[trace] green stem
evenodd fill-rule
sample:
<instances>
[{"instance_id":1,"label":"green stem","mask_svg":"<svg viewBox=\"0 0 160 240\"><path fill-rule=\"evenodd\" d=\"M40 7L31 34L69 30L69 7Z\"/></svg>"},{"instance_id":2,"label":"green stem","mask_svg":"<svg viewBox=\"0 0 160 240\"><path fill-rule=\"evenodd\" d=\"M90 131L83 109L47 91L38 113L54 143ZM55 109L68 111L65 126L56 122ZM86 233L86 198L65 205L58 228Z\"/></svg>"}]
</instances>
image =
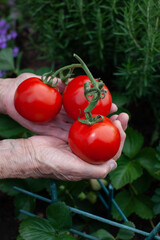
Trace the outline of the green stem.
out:
<instances>
[{"instance_id":1,"label":"green stem","mask_svg":"<svg viewBox=\"0 0 160 240\"><path fill-rule=\"evenodd\" d=\"M52 75L53 79L55 77L62 72L66 71L64 70L73 69L74 70L76 68L81 68L82 67L81 64L70 64L72 65L68 65L63 67L59 69L53 74ZM62 79L61 79L62 81L64 80Z\"/></svg>"},{"instance_id":2,"label":"green stem","mask_svg":"<svg viewBox=\"0 0 160 240\"><path fill-rule=\"evenodd\" d=\"M68 83L68 78L70 78L72 73L75 68L80 68L82 67L81 64L70 64L72 65L68 65L63 67L59 69L53 73L52 71L44 74L42 76L42 78L41 78L44 83L52 87L56 87L57 82L56 84L53 84L53 80L56 76L57 78L57 74L58 76L59 74L62 81L63 82L66 84ZM68 74L65 76L64 77L63 73L65 70L69 70Z\"/></svg>"},{"instance_id":3,"label":"green stem","mask_svg":"<svg viewBox=\"0 0 160 240\"><path fill-rule=\"evenodd\" d=\"M73 55L81 64L81 66L89 78L93 86L94 87L98 87L98 83L94 78L92 74L85 63L83 61L78 55L74 54Z\"/></svg>"},{"instance_id":4,"label":"green stem","mask_svg":"<svg viewBox=\"0 0 160 240\"><path fill-rule=\"evenodd\" d=\"M85 108L84 112L87 113L85 112L90 112L94 109L97 104L98 100L99 100L100 96L97 96L99 95L95 93L93 96L92 100L89 105Z\"/></svg>"},{"instance_id":5,"label":"green stem","mask_svg":"<svg viewBox=\"0 0 160 240\"><path fill-rule=\"evenodd\" d=\"M131 182L130 185L130 186L133 191L135 194L136 195L138 195L138 193L136 189L135 188Z\"/></svg>"},{"instance_id":6,"label":"green stem","mask_svg":"<svg viewBox=\"0 0 160 240\"><path fill-rule=\"evenodd\" d=\"M74 54L73 56L80 62L83 69L87 75L90 80L91 84L88 82L87 81L84 85L84 94L86 98L90 103L89 104L85 109L84 112L85 112L86 120L83 120L79 118L78 119L80 122L88 125L92 125L96 123L104 120L104 117L100 115L98 115L94 117L92 117L91 111L94 109L98 102L100 98L104 98L106 91L107 90L103 89L104 84L103 82L98 80L98 81L94 78L87 66L83 61L78 55ZM92 98L90 101L89 96L92 96ZM92 88L91 86L92 83Z\"/></svg>"}]
</instances>

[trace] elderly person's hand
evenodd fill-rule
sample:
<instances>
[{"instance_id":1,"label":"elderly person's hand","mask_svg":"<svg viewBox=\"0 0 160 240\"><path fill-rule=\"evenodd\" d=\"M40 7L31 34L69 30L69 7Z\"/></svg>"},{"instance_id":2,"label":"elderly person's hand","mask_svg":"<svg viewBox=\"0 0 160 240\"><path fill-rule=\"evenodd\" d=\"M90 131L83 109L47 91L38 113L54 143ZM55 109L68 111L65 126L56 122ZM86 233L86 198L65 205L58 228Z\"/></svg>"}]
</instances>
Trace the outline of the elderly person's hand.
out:
<instances>
[{"instance_id":1,"label":"elderly person's hand","mask_svg":"<svg viewBox=\"0 0 160 240\"><path fill-rule=\"evenodd\" d=\"M73 122L66 114L63 107L60 112L52 121L44 123L35 123L27 120L18 114L14 106L14 96L16 89L21 82L30 77L36 76L33 74L25 73L16 78L4 79L0 79L0 112L8 115L23 126L37 134L39 136L34 136L27 139L6 140L0 141L0 152L3 153L3 157L0 161L0 174L1 178L16 178L36 177L34 178L43 177L47 177L65 180L70 180L74 181L82 179L99 178L103 178L112 170L116 167L116 160L120 157L126 136L124 132L128 123L128 116L125 112L118 115L113 115L111 118L112 122L118 127L121 135L121 144L118 152L114 158L101 165L93 165L85 162L72 153L69 147L67 139L69 130ZM59 79L57 86L61 94L63 93L65 86ZM111 113L115 112L117 108L115 104L112 104Z\"/></svg>"}]
</instances>

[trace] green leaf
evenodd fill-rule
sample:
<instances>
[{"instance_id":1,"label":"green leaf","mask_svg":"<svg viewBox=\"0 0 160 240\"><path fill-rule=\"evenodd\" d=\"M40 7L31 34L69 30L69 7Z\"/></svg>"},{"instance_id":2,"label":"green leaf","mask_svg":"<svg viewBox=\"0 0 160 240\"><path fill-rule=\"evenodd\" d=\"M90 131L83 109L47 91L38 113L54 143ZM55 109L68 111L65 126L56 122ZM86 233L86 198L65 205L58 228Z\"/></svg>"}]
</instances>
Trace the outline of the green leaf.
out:
<instances>
[{"instance_id":1,"label":"green leaf","mask_svg":"<svg viewBox=\"0 0 160 240\"><path fill-rule=\"evenodd\" d=\"M19 75L23 73L34 73L35 75L35 70L30 68L23 68L25 69L21 69L18 73L18 75Z\"/></svg>"},{"instance_id":2,"label":"green leaf","mask_svg":"<svg viewBox=\"0 0 160 240\"><path fill-rule=\"evenodd\" d=\"M68 192L73 196L77 197L77 195L78 195L85 189L88 184L88 181L84 180L83 180L76 182L62 181L58 182L61 184L58 186L62 186L63 185L65 189L67 189ZM61 197L63 197L62 195Z\"/></svg>"},{"instance_id":3,"label":"green leaf","mask_svg":"<svg viewBox=\"0 0 160 240\"><path fill-rule=\"evenodd\" d=\"M14 60L13 53L11 48L4 48L6 49L2 49L0 52L0 69L3 70L7 71L10 70L14 70Z\"/></svg>"},{"instance_id":4,"label":"green leaf","mask_svg":"<svg viewBox=\"0 0 160 240\"><path fill-rule=\"evenodd\" d=\"M63 234L59 234L61 235L57 237L57 240L75 240L75 238L69 234L67 233Z\"/></svg>"},{"instance_id":5,"label":"green leaf","mask_svg":"<svg viewBox=\"0 0 160 240\"><path fill-rule=\"evenodd\" d=\"M155 191L156 194L159 195L160 195L160 188L157 188Z\"/></svg>"},{"instance_id":6,"label":"green leaf","mask_svg":"<svg viewBox=\"0 0 160 240\"><path fill-rule=\"evenodd\" d=\"M142 175L143 171L142 172L142 168L139 163L135 162L137 161L132 161L124 156L123 154L118 160L117 162L118 166L114 171L109 174L111 181L113 185L116 189L118 189L124 186L129 183L131 183Z\"/></svg>"},{"instance_id":7,"label":"green leaf","mask_svg":"<svg viewBox=\"0 0 160 240\"><path fill-rule=\"evenodd\" d=\"M29 178L27 179L25 179L26 185L27 185L27 189L32 192L39 192L47 188L48 188L48 187L50 183L50 179L38 178L39 179Z\"/></svg>"},{"instance_id":8,"label":"green leaf","mask_svg":"<svg viewBox=\"0 0 160 240\"><path fill-rule=\"evenodd\" d=\"M143 175L132 183L133 186L138 194L141 194L147 191L151 185L151 184L153 180L153 179L145 170L143 174Z\"/></svg>"},{"instance_id":9,"label":"green leaf","mask_svg":"<svg viewBox=\"0 0 160 240\"><path fill-rule=\"evenodd\" d=\"M14 200L15 207L15 211L17 216L19 220L21 220L25 218L27 217L25 215L20 213L19 210L21 209L31 212L33 212L35 208L35 198L31 197L27 195L21 194L20 194L16 196Z\"/></svg>"},{"instance_id":10,"label":"green leaf","mask_svg":"<svg viewBox=\"0 0 160 240\"><path fill-rule=\"evenodd\" d=\"M19 195L19 192L13 189L14 186L21 187L19 188L24 188L26 187L25 180L23 179L1 179L0 182L0 190L5 193L9 195L10 196L14 196Z\"/></svg>"},{"instance_id":11,"label":"green leaf","mask_svg":"<svg viewBox=\"0 0 160 240\"><path fill-rule=\"evenodd\" d=\"M157 215L160 214L160 188L156 188L155 190L155 194L152 196L152 200L155 204L153 208L153 212Z\"/></svg>"},{"instance_id":12,"label":"green leaf","mask_svg":"<svg viewBox=\"0 0 160 240\"><path fill-rule=\"evenodd\" d=\"M135 159L140 163L142 167L143 167L154 177L159 180L160 180L160 175L159 175L155 172L157 172L156 164L159 162L157 158L156 157L156 153L155 149L154 149L150 147L148 148L143 148L138 154Z\"/></svg>"},{"instance_id":13,"label":"green leaf","mask_svg":"<svg viewBox=\"0 0 160 240\"><path fill-rule=\"evenodd\" d=\"M57 240L56 233L55 235L55 230L51 224L47 221L44 219L36 217L30 217L26 219L20 224L19 231L21 237L25 240Z\"/></svg>"},{"instance_id":14,"label":"green leaf","mask_svg":"<svg viewBox=\"0 0 160 240\"><path fill-rule=\"evenodd\" d=\"M135 233L129 230L128 230L121 228L118 233L116 238L118 239L127 240L132 239L134 237ZM133 222L127 221L129 222L125 222L124 225L135 228L135 226Z\"/></svg>"},{"instance_id":15,"label":"green leaf","mask_svg":"<svg viewBox=\"0 0 160 240\"><path fill-rule=\"evenodd\" d=\"M129 191L125 190L123 191L122 191L117 194L116 195L115 200L116 202L119 206L121 210L122 210L126 217L129 217L134 211L133 201L134 199L134 195L131 195ZM114 206L113 207L112 211L113 217L113 218L119 221L123 219L122 218Z\"/></svg>"},{"instance_id":16,"label":"green leaf","mask_svg":"<svg viewBox=\"0 0 160 240\"><path fill-rule=\"evenodd\" d=\"M72 221L71 212L68 206L63 202L55 202L48 206L46 210L46 215L48 219L52 224L56 230L60 231L61 230L68 230L72 225Z\"/></svg>"},{"instance_id":17,"label":"green leaf","mask_svg":"<svg viewBox=\"0 0 160 240\"><path fill-rule=\"evenodd\" d=\"M99 229L99 230L92 234L92 235L96 237L100 240L114 240L114 238L109 232L104 229Z\"/></svg>"},{"instance_id":18,"label":"green leaf","mask_svg":"<svg viewBox=\"0 0 160 240\"><path fill-rule=\"evenodd\" d=\"M114 92L112 92L112 98L113 102L117 105L118 108L121 107L127 103L128 103L128 98L120 93Z\"/></svg>"},{"instance_id":19,"label":"green leaf","mask_svg":"<svg viewBox=\"0 0 160 240\"><path fill-rule=\"evenodd\" d=\"M160 203L158 203L154 205L153 210L154 214L156 215L160 214Z\"/></svg>"},{"instance_id":20,"label":"green leaf","mask_svg":"<svg viewBox=\"0 0 160 240\"><path fill-rule=\"evenodd\" d=\"M144 140L143 136L137 131L133 129L130 127L128 127L126 131L126 138L125 143L123 148L123 152L127 157L131 158L135 157L140 150L143 144Z\"/></svg>"},{"instance_id":21,"label":"green leaf","mask_svg":"<svg viewBox=\"0 0 160 240\"><path fill-rule=\"evenodd\" d=\"M16 240L25 240L19 235Z\"/></svg>"},{"instance_id":22,"label":"green leaf","mask_svg":"<svg viewBox=\"0 0 160 240\"><path fill-rule=\"evenodd\" d=\"M36 76L37 75L41 75L40 76L44 74L45 73L47 73L51 71L51 68L47 67L42 67L38 69L35 71Z\"/></svg>"},{"instance_id":23,"label":"green leaf","mask_svg":"<svg viewBox=\"0 0 160 240\"><path fill-rule=\"evenodd\" d=\"M26 131L27 131L27 130L15 121L6 115L0 114L0 136L2 136L4 138L10 138L17 137L21 135Z\"/></svg>"},{"instance_id":24,"label":"green leaf","mask_svg":"<svg viewBox=\"0 0 160 240\"><path fill-rule=\"evenodd\" d=\"M134 206L134 211L137 215L143 219L152 219L154 216L152 208L153 210L153 203L149 197L145 195L140 195L135 198L134 197L134 202L132 203Z\"/></svg>"}]
</instances>

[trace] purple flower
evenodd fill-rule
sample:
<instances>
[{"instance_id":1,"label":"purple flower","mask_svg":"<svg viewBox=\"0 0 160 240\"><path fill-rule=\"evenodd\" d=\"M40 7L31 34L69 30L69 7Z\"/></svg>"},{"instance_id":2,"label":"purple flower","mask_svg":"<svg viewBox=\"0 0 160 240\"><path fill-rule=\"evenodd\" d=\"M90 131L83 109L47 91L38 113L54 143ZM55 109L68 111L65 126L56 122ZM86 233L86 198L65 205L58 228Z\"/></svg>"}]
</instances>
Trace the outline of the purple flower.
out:
<instances>
[{"instance_id":1,"label":"purple flower","mask_svg":"<svg viewBox=\"0 0 160 240\"><path fill-rule=\"evenodd\" d=\"M16 57L18 56L19 52L19 48L18 47L14 47L13 50L13 56Z\"/></svg>"},{"instance_id":2,"label":"purple flower","mask_svg":"<svg viewBox=\"0 0 160 240\"><path fill-rule=\"evenodd\" d=\"M1 35L3 36L0 36L0 43L6 42L7 40L6 36L5 35Z\"/></svg>"},{"instance_id":3,"label":"purple flower","mask_svg":"<svg viewBox=\"0 0 160 240\"><path fill-rule=\"evenodd\" d=\"M6 36L7 40L7 41L12 39L12 37L10 33Z\"/></svg>"},{"instance_id":4,"label":"purple flower","mask_svg":"<svg viewBox=\"0 0 160 240\"><path fill-rule=\"evenodd\" d=\"M18 35L16 31L15 30L10 32L11 36L11 38L15 39L17 36Z\"/></svg>"},{"instance_id":5,"label":"purple flower","mask_svg":"<svg viewBox=\"0 0 160 240\"><path fill-rule=\"evenodd\" d=\"M0 28L0 37L2 35L6 35L7 31L7 29L6 28L2 28L1 30Z\"/></svg>"},{"instance_id":6,"label":"purple flower","mask_svg":"<svg viewBox=\"0 0 160 240\"><path fill-rule=\"evenodd\" d=\"M1 35L3 36L0 36L0 49L8 47L7 46L7 42L6 44L7 40L5 35Z\"/></svg>"},{"instance_id":7,"label":"purple flower","mask_svg":"<svg viewBox=\"0 0 160 240\"><path fill-rule=\"evenodd\" d=\"M8 29L10 28L10 24L8 23L5 24L5 29L9 30Z\"/></svg>"},{"instance_id":8,"label":"purple flower","mask_svg":"<svg viewBox=\"0 0 160 240\"><path fill-rule=\"evenodd\" d=\"M3 19L1 20L0 21L0 28L4 27L6 23L7 22Z\"/></svg>"},{"instance_id":9,"label":"purple flower","mask_svg":"<svg viewBox=\"0 0 160 240\"><path fill-rule=\"evenodd\" d=\"M0 49L6 48L7 46L6 42L2 42L1 44L0 42Z\"/></svg>"},{"instance_id":10,"label":"purple flower","mask_svg":"<svg viewBox=\"0 0 160 240\"><path fill-rule=\"evenodd\" d=\"M6 71L1 71L0 69L0 77L3 77L6 73Z\"/></svg>"}]
</instances>

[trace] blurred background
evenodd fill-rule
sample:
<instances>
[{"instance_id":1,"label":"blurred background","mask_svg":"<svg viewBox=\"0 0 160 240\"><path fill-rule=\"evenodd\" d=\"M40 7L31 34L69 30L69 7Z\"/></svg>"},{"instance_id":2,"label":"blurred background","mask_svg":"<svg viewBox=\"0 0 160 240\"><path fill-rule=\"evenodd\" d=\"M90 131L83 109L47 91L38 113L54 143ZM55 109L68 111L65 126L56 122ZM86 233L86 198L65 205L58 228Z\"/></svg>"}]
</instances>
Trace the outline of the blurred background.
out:
<instances>
[{"instance_id":1,"label":"blurred background","mask_svg":"<svg viewBox=\"0 0 160 240\"><path fill-rule=\"evenodd\" d=\"M144 219L149 221L149 226L154 226L157 222L157 217L160 213L160 192L157 196L157 189L160 189L160 138L160 33L160 1L154 0L130 0L126 1L116 0L66 0L60 1L44 0L0 0L0 77L4 78L9 77L15 77L24 72L31 72L40 75L53 69L57 70L59 67L77 62L73 57L73 53L77 54L82 58L96 78L100 78L105 82L111 93L113 98L113 102L117 104L119 113L123 111L128 113L130 117L129 126L126 132L127 137L122 156L118 162L120 167L115 170L107 179L117 190L117 201L128 216L139 222L138 219ZM1 139L23 137L29 137L32 133L23 128L7 116L0 114L0 135ZM12 182L1 181L0 186L1 193L4 199L12 198L14 194L10 193L8 189L12 186ZM122 202L128 203L131 196L141 203L142 213L135 209L130 212ZM87 197L89 193L93 191L89 185L85 183L86 188L84 201L92 201L96 195L95 191L92 197ZM118 171L122 172L126 168L121 179L117 179ZM85 74L76 70L74 75ZM114 218L120 220L115 213ZM95 205L99 201L96 198ZM144 207L144 199L147 199ZM121 183L118 186L117 181ZM83 190L80 188L79 193ZM130 164L133 164L131 169Z\"/></svg>"}]
</instances>

